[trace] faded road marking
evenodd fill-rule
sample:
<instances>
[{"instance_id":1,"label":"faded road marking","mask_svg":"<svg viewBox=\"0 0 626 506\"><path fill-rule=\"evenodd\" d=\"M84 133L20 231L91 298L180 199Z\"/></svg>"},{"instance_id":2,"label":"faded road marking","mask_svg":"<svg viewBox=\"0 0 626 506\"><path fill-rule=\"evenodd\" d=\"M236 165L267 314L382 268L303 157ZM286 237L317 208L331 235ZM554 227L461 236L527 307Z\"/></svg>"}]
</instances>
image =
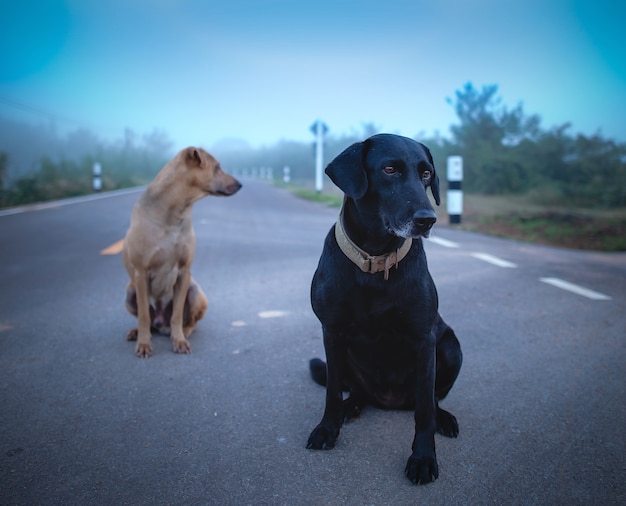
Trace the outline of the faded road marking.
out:
<instances>
[{"instance_id":1,"label":"faded road marking","mask_svg":"<svg viewBox=\"0 0 626 506\"><path fill-rule=\"evenodd\" d=\"M557 278L547 277L549 278L540 278L540 281L562 289L588 298L594 300L609 300L612 298L603 294Z\"/></svg>"},{"instance_id":2,"label":"faded road marking","mask_svg":"<svg viewBox=\"0 0 626 506\"><path fill-rule=\"evenodd\" d=\"M506 260L501 259L492 255L484 253L472 253L471 256L486 262L500 267L507 268L515 268L518 266L513 263Z\"/></svg>"},{"instance_id":3,"label":"faded road marking","mask_svg":"<svg viewBox=\"0 0 626 506\"><path fill-rule=\"evenodd\" d=\"M262 319L266 319L282 317L288 315L289 313L288 311L280 310L266 310L258 313L257 316ZM241 320L237 320L230 323L232 327L243 327L247 325L246 321Z\"/></svg>"},{"instance_id":4,"label":"faded road marking","mask_svg":"<svg viewBox=\"0 0 626 506\"><path fill-rule=\"evenodd\" d=\"M270 310L266 311L262 311L257 314L261 318L275 318L284 316L288 314L288 312L287 311L279 310Z\"/></svg>"},{"instance_id":5,"label":"faded road marking","mask_svg":"<svg viewBox=\"0 0 626 506\"><path fill-rule=\"evenodd\" d=\"M101 256L102 255L114 255L118 254L122 251L124 242L124 239L121 240L115 243L100 251Z\"/></svg>"}]
</instances>

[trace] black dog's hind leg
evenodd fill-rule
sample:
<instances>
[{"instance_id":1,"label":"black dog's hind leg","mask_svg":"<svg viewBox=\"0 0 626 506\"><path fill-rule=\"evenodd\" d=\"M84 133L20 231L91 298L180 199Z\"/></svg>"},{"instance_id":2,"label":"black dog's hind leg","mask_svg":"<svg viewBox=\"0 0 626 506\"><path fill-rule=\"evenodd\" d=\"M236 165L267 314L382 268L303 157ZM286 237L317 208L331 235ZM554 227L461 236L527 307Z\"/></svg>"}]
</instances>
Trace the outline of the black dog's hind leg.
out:
<instances>
[{"instance_id":1,"label":"black dog's hind leg","mask_svg":"<svg viewBox=\"0 0 626 506\"><path fill-rule=\"evenodd\" d=\"M437 404L436 410L437 428L437 432L447 437L457 437L459 432L458 423L454 415L440 408L438 402L446 397L458 376L462 363L462 354L459 342L452 329L441 320L443 326L443 333L438 341L436 351L436 369L435 396Z\"/></svg>"},{"instance_id":2,"label":"black dog's hind leg","mask_svg":"<svg viewBox=\"0 0 626 506\"><path fill-rule=\"evenodd\" d=\"M366 404L366 397L363 395L356 392L351 392L348 398L345 399L343 403L344 417L344 422L349 422L359 417L363 408Z\"/></svg>"}]
</instances>

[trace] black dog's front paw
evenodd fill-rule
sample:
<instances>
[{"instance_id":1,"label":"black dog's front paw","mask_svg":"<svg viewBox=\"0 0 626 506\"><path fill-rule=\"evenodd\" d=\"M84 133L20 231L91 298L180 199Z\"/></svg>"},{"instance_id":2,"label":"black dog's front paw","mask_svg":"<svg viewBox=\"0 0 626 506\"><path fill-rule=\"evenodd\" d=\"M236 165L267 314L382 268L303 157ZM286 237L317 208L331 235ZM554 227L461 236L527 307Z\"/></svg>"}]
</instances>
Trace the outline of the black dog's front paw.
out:
<instances>
[{"instance_id":1,"label":"black dog's front paw","mask_svg":"<svg viewBox=\"0 0 626 506\"><path fill-rule=\"evenodd\" d=\"M459 435L459 430L458 423L454 415L438 407L436 416L437 422L437 432L447 437L455 438Z\"/></svg>"},{"instance_id":2,"label":"black dog's front paw","mask_svg":"<svg viewBox=\"0 0 626 506\"><path fill-rule=\"evenodd\" d=\"M322 422L312 431L309 437L306 448L308 449L321 450L328 450L334 448L339 432L339 427L334 427L329 424L326 424Z\"/></svg>"},{"instance_id":3,"label":"black dog's front paw","mask_svg":"<svg viewBox=\"0 0 626 506\"><path fill-rule=\"evenodd\" d=\"M429 457L417 457L413 455L408 460L405 469L405 474L409 480L415 484L424 484L433 482L434 480L438 478L438 465L435 456Z\"/></svg>"}]
</instances>

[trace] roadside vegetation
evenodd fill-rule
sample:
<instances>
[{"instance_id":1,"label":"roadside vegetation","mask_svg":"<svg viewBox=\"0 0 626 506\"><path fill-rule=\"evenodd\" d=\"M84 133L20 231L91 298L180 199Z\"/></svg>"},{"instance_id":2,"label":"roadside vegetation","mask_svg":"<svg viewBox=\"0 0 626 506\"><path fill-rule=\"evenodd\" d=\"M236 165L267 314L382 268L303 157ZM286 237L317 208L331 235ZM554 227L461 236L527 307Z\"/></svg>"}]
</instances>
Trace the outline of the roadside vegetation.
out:
<instances>
[{"instance_id":1,"label":"roadside vegetation","mask_svg":"<svg viewBox=\"0 0 626 506\"><path fill-rule=\"evenodd\" d=\"M590 208L562 205L538 204L526 195L500 196L490 196L478 194L469 194L465 196L463 222L461 228L491 235L535 243L577 249L613 252L626 251L626 208Z\"/></svg>"},{"instance_id":2,"label":"roadside vegetation","mask_svg":"<svg viewBox=\"0 0 626 506\"><path fill-rule=\"evenodd\" d=\"M533 243L576 249L612 252L626 251L626 209L576 208L538 204L526 195L511 195L505 196L470 193L464 195L464 207L461 224L449 225L449 218L446 212L446 190L442 190L442 201L439 207L434 206L438 217L437 227L450 227ZM340 192L329 184L320 194L311 188L276 183L299 197L337 208L342 205L343 198Z\"/></svg>"},{"instance_id":3,"label":"roadside vegetation","mask_svg":"<svg viewBox=\"0 0 626 506\"><path fill-rule=\"evenodd\" d=\"M449 137L414 135L431 149L440 176L442 193L445 199L446 158L452 155L462 155L464 171L464 208L462 228L523 240L567 247L611 251L626 251L626 143L602 137L601 131L592 135L574 134L569 123L545 129L538 114L526 114L521 103L512 108L505 106L494 85L476 88L469 82L447 100L456 113L459 122L451 126ZM146 184L175 152L166 133L157 131L140 137L128 129L121 140L107 144L89 131L81 130L61 137L54 128L12 124L0 117L0 208L92 192L92 166L97 160L103 167L103 190ZM314 151L312 143L282 140L273 145L255 148L240 140L226 140L208 147L227 170L240 176L264 173L271 167L274 181L281 184L284 167L289 167L290 189L301 196L338 206L342 198L327 179L327 190L318 196L313 189ZM343 135L328 135L325 140L325 163L329 161L349 145L380 131L374 124L363 124L360 129ZM447 223L444 202L438 212L441 224Z\"/></svg>"},{"instance_id":4,"label":"roadside vegetation","mask_svg":"<svg viewBox=\"0 0 626 506\"><path fill-rule=\"evenodd\" d=\"M102 191L135 186L148 183L172 155L172 144L166 133L157 130L149 134L140 136L128 128L121 139L110 142L104 141L91 132L81 129L64 136L60 135L50 126L35 126L13 122L0 118L0 207L8 207L93 193L93 167L96 162L102 166Z\"/></svg>"}]
</instances>

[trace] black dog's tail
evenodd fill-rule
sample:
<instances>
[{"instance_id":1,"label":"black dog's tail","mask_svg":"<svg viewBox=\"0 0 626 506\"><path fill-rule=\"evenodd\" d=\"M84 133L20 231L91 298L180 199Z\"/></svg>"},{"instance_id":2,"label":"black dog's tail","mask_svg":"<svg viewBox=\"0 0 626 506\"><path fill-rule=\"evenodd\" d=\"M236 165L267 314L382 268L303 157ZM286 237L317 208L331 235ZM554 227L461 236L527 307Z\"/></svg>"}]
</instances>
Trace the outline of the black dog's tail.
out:
<instances>
[{"instance_id":1,"label":"black dog's tail","mask_svg":"<svg viewBox=\"0 0 626 506\"><path fill-rule=\"evenodd\" d=\"M315 359L311 359L309 365L312 378L316 383L322 386L327 386L327 371L325 362L318 358L313 358Z\"/></svg>"}]
</instances>

